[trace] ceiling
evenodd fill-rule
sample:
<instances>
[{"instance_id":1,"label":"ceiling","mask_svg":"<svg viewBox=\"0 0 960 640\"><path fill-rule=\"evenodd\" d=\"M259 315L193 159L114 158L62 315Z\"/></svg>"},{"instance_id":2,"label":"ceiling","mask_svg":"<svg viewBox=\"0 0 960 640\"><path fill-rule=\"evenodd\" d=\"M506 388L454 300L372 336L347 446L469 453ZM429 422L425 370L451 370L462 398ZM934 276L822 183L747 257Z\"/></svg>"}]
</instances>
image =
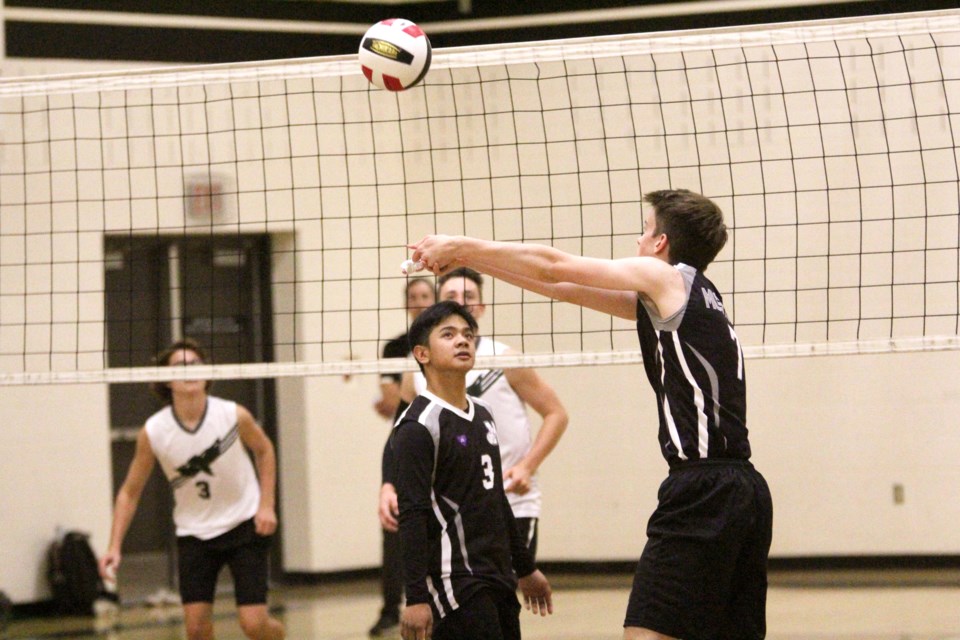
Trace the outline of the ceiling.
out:
<instances>
[{"instance_id":1,"label":"ceiling","mask_svg":"<svg viewBox=\"0 0 960 640\"><path fill-rule=\"evenodd\" d=\"M901 12L908 3L912 11L956 8L956 0L847 0L638 0L628 3L605 0L526 0L507 2L480 0L266 0L240 2L221 0L2 0L6 57L14 58L145 61L183 63L203 63L292 58L356 53L359 38L370 24L387 17L406 17L423 26L434 47L443 47L738 25Z\"/></svg>"}]
</instances>

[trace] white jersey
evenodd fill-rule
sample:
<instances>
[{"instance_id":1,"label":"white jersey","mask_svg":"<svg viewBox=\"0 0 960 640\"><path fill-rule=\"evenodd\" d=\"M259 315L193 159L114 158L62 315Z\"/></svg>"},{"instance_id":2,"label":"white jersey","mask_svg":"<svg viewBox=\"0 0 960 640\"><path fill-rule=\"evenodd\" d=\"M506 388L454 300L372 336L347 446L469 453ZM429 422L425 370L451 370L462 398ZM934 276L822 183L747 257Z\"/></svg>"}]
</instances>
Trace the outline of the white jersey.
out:
<instances>
[{"instance_id":1,"label":"white jersey","mask_svg":"<svg viewBox=\"0 0 960 640\"><path fill-rule=\"evenodd\" d=\"M529 451L532 445L531 425L525 404L509 384L503 370L474 369L467 373L466 381L468 395L481 399L490 409L496 426L503 472L519 463ZM541 493L536 475L531 478L531 488L524 496L510 492L506 493L515 517L522 518L539 518L541 508ZM510 349L507 345L493 340L477 337L476 356L500 355ZM414 377L415 390L420 395L426 388L426 380L421 372L415 372Z\"/></svg>"},{"instance_id":2,"label":"white jersey","mask_svg":"<svg viewBox=\"0 0 960 640\"><path fill-rule=\"evenodd\" d=\"M257 514L260 498L260 489L254 466L239 437L236 402L208 396L205 413L195 430L189 430L180 423L171 405L157 412L147 420L145 427L152 449L174 493L174 519L177 536L193 536L206 540L226 532Z\"/></svg>"}]
</instances>

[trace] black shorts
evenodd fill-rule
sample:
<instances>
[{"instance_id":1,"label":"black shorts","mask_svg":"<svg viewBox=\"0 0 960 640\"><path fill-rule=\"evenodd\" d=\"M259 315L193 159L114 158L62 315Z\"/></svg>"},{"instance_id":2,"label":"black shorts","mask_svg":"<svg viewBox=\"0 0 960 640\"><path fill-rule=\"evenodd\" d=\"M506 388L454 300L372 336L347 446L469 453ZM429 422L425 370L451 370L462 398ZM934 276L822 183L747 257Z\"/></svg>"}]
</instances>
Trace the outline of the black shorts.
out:
<instances>
[{"instance_id":1,"label":"black shorts","mask_svg":"<svg viewBox=\"0 0 960 640\"><path fill-rule=\"evenodd\" d=\"M647 531L648 540L637 567L624 626L645 628L685 640L744 640L764 638L767 583L767 560L772 534L772 502L766 482L750 463L734 461L704 461L689 463L673 469L660 487L657 508L649 521Z\"/></svg>"},{"instance_id":2,"label":"black shorts","mask_svg":"<svg viewBox=\"0 0 960 640\"><path fill-rule=\"evenodd\" d=\"M212 539L204 540L191 536L177 537L180 594L182 603L213 602L219 573L224 565L228 565L234 580L236 605L266 604L268 576L268 555L271 537L256 535L254 523L251 519Z\"/></svg>"},{"instance_id":3,"label":"black shorts","mask_svg":"<svg viewBox=\"0 0 960 640\"><path fill-rule=\"evenodd\" d=\"M538 528L538 518L528 517L518 517L515 518L520 535L525 541L531 557L531 560L535 562L536 556L539 529Z\"/></svg>"},{"instance_id":4,"label":"black shorts","mask_svg":"<svg viewBox=\"0 0 960 640\"><path fill-rule=\"evenodd\" d=\"M433 640L521 640L520 615L521 607L515 593L495 588L486 587L479 590L455 610L449 613L434 625Z\"/></svg>"}]
</instances>

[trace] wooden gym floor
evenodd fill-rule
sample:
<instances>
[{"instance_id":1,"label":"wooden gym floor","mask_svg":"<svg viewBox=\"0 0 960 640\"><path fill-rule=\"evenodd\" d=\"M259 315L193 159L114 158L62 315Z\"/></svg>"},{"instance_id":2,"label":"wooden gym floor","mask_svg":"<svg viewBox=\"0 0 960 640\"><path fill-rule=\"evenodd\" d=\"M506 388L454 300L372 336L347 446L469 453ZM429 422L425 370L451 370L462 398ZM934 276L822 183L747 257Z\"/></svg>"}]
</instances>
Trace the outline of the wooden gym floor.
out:
<instances>
[{"instance_id":1,"label":"wooden gym floor","mask_svg":"<svg viewBox=\"0 0 960 640\"><path fill-rule=\"evenodd\" d=\"M960 569L901 571L772 571L768 603L768 640L960 640ZM276 587L271 593L271 606L286 625L289 640L361 640L367 638L366 632L379 610L378 584L370 579L315 586ZM542 619L523 611L523 637L530 640L614 640L621 637L621 624L631 581L630 575L552 575L555 592L555 615ZM144 640L180 640L184 638L178 605L157 607L127 606L120 611L118 624L113 630L93 619L15 620L6 632L9 639ZM225 597L216 604L216 632L218 640L239 640L243 638L234 618L232 598Z\"/></svg>"}]
</instances>

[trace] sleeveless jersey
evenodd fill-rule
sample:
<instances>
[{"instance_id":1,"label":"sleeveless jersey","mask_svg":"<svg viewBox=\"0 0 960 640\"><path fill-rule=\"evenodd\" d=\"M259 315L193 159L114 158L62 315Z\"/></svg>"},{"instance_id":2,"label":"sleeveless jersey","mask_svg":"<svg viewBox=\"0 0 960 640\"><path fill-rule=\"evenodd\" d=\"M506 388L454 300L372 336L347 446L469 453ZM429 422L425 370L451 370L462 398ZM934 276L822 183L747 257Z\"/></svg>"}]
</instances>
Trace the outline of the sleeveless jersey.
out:
<instances>
[{"instance_id":1,"label":"sleeveless jersey","mask_svg":"<svg viewBox=\"0 0 960 640\"><path fill-rule=\"evenodd\" d=\"M657 398L659 418L659 440L662 453L671 467L691 459L749 459L750 451L746 421L746 390L741 346L732 326L725 314L721 296L713 284L701 273L689 265L677 264L677 268L683 277L687 295L686 303L671 317L661 318L652 304L641 294L638 300L637 327L645 371Z\"/></svg>"},{"instance_id":2,"label":"sleeveless jersey","mask_svg":"<svg viewBox=\"0 0 960 640\"><path fill-rule=\"evenodd\" d=\"M209 395L204 415L196 429L191 431L182 426L170 405L159 411L147 420L145 428L153 451L174 493L174 519L177 535L209 539L226 532L255 515L259 505L260 490L253 464L239 437L236 403Z\"/></svg>"},{"instance_id":3,"label":"sleeveless jersey","mask_svg":"<svg viewBox=\"0 0 960 640\"><path fill-rule=\"evenodd\" d=\"M526 405L511 387L503 370L473 369L466 374L467 394L483 401L491 409L496 427L503 470L507 470L519 463L529 451L532 445L531 426ZM540 516L542 497L537 476L531 477L530 490L522 496L508 491L507 496L514 514L517 518L536 518ZM493 340L477 337L476 356L501 355L509 349L507 345ZM421 394L426 390L426 380L422 373L417 371L414 378L416 393Z\"/></svg>"}]
</instances>

